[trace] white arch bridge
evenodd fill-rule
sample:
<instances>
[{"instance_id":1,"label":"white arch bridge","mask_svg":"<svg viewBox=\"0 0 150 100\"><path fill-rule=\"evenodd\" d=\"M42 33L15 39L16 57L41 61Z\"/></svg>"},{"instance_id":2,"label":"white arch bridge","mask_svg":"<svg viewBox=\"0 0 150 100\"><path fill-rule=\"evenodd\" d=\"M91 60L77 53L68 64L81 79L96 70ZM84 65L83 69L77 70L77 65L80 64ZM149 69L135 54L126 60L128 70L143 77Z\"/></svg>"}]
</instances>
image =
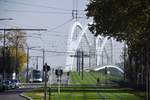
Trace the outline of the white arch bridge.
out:
<instances>
[{"instance_id":1,"label":"white arch bridge","mask_svg":"<svg viewBox=\"0 0 150 100\"><path fill-rule=\"evenodd\" d=\"M87 56L89 57L84 59L86 63L84 63L84 65L86 68L87 69L94 69L95 71L98 70L105 68L107 65L107 67L111 67L116 69L120 71L121 72L123 72L123 70L118 67L114 65L113 56L113 49L114 43L113 45L113 40L112 38L108 39L108 37L104 37L100 36L95 37L93 34L91 34L88 28L88 24L90 24L93 22L88 23L84 28L79 22L75 21L73 24L73 25L70 32L69 33L68 42L67 46L68 45L67 49L68 53L67 55L66 62L65 70L76 70L77 66L76 61L77 63L75 55L78 53L75 53L79 50L84 52L84 54L89 55ZM74 55L74 57L73 57L69 55Z\"/></svg>"}]
</instances>

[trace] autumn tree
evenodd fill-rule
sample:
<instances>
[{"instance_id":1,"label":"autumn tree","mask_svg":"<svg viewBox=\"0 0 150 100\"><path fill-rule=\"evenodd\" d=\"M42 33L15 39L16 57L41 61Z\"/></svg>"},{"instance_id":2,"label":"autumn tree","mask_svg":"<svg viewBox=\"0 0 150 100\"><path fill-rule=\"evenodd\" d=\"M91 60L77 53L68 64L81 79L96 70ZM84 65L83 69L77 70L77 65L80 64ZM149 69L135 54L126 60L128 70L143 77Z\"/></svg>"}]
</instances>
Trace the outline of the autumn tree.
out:
<instances>
[{"instance_id":1,"label":"autumn tree","mask_svg":"<svg viewBox=\"0 0 150 100\"><path fill-rule=\"evenodd\" d=\"M5 63L5 68L2 67L4 66L0 66L1 67L0 69L3 69L6 73L11 74L14 72L18 73L22 70L24 69L24 65L26 62L26 58L27 60L26 55L25 49L26 45L26 32L24 32L20 30L13 30L9 31L6 31L6 42L5 55L5 59L6 65ZM2 60L3 56L2 54L1 57L0 57L2 61L0 62L3 63L4 63L3 58ZM1 55L2 53L4 48L3 47L2 45L1 47ZM2 36L0 40L4 40L2 38L4 37ZM1 65L3 65L2 63Z\"/></svg>"}]
</instances>

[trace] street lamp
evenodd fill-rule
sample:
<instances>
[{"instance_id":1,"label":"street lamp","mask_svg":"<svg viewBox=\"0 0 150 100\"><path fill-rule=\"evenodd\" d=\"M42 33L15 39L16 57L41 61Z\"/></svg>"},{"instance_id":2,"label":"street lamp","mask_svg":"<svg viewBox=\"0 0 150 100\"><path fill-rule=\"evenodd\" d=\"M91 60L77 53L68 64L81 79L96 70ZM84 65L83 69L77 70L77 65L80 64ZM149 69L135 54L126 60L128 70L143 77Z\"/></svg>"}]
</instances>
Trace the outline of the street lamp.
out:
<instances>
[{"instance_id":1,"label":"street lamp","mask_svg":"<svg viewBox=\"0 0 150 100\"><path fill-rule=\"evenodd\" d=\"M0 18L1 22L3 20L14 20L11 18Z\"/></svg>"}]
</instances>

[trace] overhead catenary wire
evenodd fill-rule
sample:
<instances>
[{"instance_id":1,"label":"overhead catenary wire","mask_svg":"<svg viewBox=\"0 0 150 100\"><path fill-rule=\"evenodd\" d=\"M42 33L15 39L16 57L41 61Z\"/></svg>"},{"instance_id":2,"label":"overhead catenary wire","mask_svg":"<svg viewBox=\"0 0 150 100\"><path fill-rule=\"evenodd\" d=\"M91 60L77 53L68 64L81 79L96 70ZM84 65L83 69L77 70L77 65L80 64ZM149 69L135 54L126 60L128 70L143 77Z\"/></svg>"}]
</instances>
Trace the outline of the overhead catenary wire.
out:
<instances>
[{"instance_id":1,"label":"overhead catenary wire","mask_svg":"<svg viewBox=\"0 0 150 100\"><path fill-rule=\"evenodd\" d=\"M72 21L73 19L72 18L68 20L59 25L56 26L50 29L49 28L47 32L51 32L59 28Z\"/></svg>"},{"instance_id":2,"label":"overhead catenary wire","mask_svg":"<svg viewBox=\"0 0 150 100\"><path fill-rule=\"evenodd\" d=\"M28 6L34 7L38 7L39 8L40 7L45 8L49 8L54 10L50 12L46 11L48 12L44 11L40 11L32 10L25 10L11 9L1 9L1 11L17 12L23 12L21 13L25 12L28 13L26 12L33 13L39 13L54 14L71 14L71 11L73 10L61 8L48 6L36 4L34 4L22 2L11 1L5 0L1 0L2 2L12 4L16 4ZM83 10L78 10L79 13L79 11L82 12L86 12ZM77 6L76 7L77 9Z\"/></svg>"},{"instance_id":3,"label":"overhead catenary wire","mask_svg":"<svg viewBox=\"0 0 150 100\"><path fill-rule=\"evenodd\" d=\"M53 11L49 12L51 11L44 11L30 10L25 10L11 9L0 9L1 11L8 12L13 12L26 13L33 13L46 14L66 14L67 15L72 13L69 12L60 12L56 11L58 12Z\"/></svg>"},{"instance_id":4,"label":"overhead catenary wire","mask_svg":"<svg viewBox=\"0 0 150 100\"><path fill-rule=\"evenodd\" d=\"M17 4L22 5L34 7L36 7L40 8L38 7L43 8L49 8L55 10L68 11L72 11L68 9L55 7L42 5L38 4L25 3L25 2L12 1L8 0L10 1L6 0L1 0L2 2L9 3Z\"/></svg>"}]
</instances>

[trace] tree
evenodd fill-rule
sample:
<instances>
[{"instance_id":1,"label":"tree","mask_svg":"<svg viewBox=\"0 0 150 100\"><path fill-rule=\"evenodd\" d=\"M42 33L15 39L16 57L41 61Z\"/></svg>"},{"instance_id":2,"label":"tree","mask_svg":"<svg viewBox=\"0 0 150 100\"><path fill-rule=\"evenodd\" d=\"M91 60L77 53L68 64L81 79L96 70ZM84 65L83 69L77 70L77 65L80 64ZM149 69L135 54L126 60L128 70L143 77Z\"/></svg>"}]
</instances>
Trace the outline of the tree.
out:
<instances>
[{"instance_id":1,"label":"tree","mask_svg":"<svg viewBox=\"0 0 150 100\"><path fill-rule=\"evenodd\" d=\"M128 70L127 72L129 81L132 83L137 84L138 73L142 73L144 84L146 84L146 77L148 77L148 74L150 69L149 67L150 61L148 60L150 55L150 43L149 45L150 39L150 1L148 0L90 0L86 10L87 12L87 16L93 18L93 24L89 25L89 28L92 33L96 35L100 35L112 37L119 41L124 41L127 43L128 47L128 66L126 66Z\"/></svg>"},{"instance_id":2,"label":"tree","mask_svg":"<svg viewBox=\"0 0 150 100\"><path fill-rule=\"evenodd\" d=\"M16 70L17 73L25 68L22 67L24 67L24 63L26 63L26 56L27 58L24 48L26 45L26 32L24 32L20 30L12 30L14 31L10 31L7 33L7 37L8 41L7 44L8 46L12 46L12 52L11 52L14 57L15 55L15 60L16 64L15 62L15 67L17 67Z\"/></svg>"},{"instance_id":3,"label":"tree","mask_svg":"<svg viewBox=\"0 0 150 100\"><path fill-rule=\"evenodd\" d=\"M90 30L97 35L101 34L100 35L113 37L120 41L124 40L127 41L139 41L136 39L142 36L150 31L149 24L149 19L150 11L149 7L150 1L148 0L107 0L90 0L90 2L87 6L87 10L86 8L88 18L89 17L92 17L94 21L92 25L90 25Z\"/></svg>"},{"instance_id":4,"label":"tree","mask_svg":"<svg viewBox=\"0 0 150 100\"><path fill-rule=\"evenodd\" d=\"M19 73L22 70L24 69L24 65L26 62L26 53L24 49L26 45L26 33L20 30L14 30L10 31L6 31L6 41L5 56L5 62L7 62L5 65L5 69L3 66L0 66L0 70L1 69L5 70L3 71L9 74L13 74L11 73L15 72ZM3 65L2 63L4 62L3 59L3 55L0 55L1 60L0 60L1 65ZM3 54L3 48L4 50L3 45L0 50L1 50L1 54ZM3 38L3 37L4 36L0 37ZM2 38L1 40L3 40Z\"/></svg>"}]
</instances>

